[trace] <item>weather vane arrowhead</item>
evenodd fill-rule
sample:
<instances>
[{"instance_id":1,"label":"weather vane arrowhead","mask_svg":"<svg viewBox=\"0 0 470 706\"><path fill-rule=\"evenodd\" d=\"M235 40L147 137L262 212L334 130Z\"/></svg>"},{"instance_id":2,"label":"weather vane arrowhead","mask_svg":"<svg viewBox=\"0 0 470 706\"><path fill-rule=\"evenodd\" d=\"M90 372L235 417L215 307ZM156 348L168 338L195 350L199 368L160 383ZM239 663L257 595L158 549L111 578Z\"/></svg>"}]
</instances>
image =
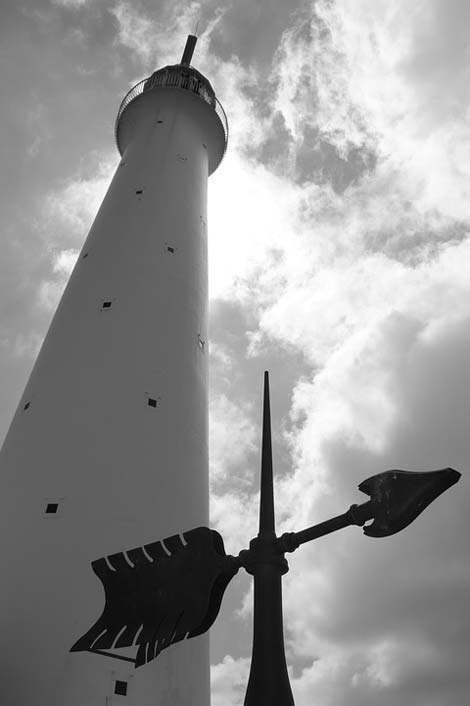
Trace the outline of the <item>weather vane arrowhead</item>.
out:
<instances>
[{"instance_id":1,"label":"weather vane arrowhead","mask_svg":"<svg viewBox=\"0 0 470 706\"><path fill-rule=\"evenodd\" d=\"M390 470L367 479L359 485L359 490L369 496L376 506L373 522L364 528L364 532L367 536L376 537L382 537L394 534L408 526L436 498L459 480L461 474L452 468L448 468L439 470L426 472L414 472L398 470Z\"/></svg>"}]
</instances>

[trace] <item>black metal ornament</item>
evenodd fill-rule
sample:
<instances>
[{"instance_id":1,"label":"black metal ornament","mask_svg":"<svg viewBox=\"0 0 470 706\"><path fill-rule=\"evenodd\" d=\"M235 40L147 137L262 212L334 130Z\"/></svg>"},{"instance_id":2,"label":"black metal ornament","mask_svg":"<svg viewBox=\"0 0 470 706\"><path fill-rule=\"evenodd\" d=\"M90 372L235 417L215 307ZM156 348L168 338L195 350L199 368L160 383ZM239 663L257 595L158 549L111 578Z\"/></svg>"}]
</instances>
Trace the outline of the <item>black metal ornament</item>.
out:
<instances>
[{"instance_id":1,"label":"black metal ornament","mask_svg":"<svg viewBox=\"0 0 470 706\"><path fill-rule=\"evenodd\" d=\"M225 588L240 566L235 559L226 556L222 538L215 530L200 527L184 533L181 537L177 535L137 548L118 553L92 562L92 569L102 582L105 592L105 606L101 616L88 632L73 645L71 651L85 650L99 653L114 648L138 646L135 662L137 668L157 657L163 649L188 637L193 637L208 630L217 616Z\"/></svg>"},{"instance_id":2,"label":"black metal ornament","mask_svg":"<svg viewBox=\"0 0 470 706\"><path fill-rule=\"evenodd\" d=\"M106 599L103 613L93 627L74 644L70 651L84 650L131 661L138 667L155 659L163 649L181 640L202 634L209 629L217 617L225 589L241 566L254 577L254 615L252 660L244 706L294 706L284 650L282 606L282 577L289 569L284 553L294 551L304 543L351 525L363 526L366 536L385 537L403 530L436 498L459 480L461 474L452 468L428 472L391 470L366 479L358 488L371 499L360 505L353 505L343 514L303 530L276 536L275 527L269 388L269 376L264 372L264 391L259 529L258 534L237 557L226 556L222 537L214 530L200 527L172 537L94 561L91 566L104 585ZM137 646L136 659L105 651L111 648Z\"/></svg>"},{"instance_id":3,"label":"black metal ornament","mask_svg":"<svg viewBox=\"0 0 470 706\"><path fill-rule=\"evenodd\" d=\"M450 468L427 472L413 472L398 470L390 470L367 479L358 486L360 491L370 496L376 506L374 521L363 529L366 536L377 537L384 537L397 533L409 525L436 498L460 479L460 473Z\"/></svg>"}]
</instances>

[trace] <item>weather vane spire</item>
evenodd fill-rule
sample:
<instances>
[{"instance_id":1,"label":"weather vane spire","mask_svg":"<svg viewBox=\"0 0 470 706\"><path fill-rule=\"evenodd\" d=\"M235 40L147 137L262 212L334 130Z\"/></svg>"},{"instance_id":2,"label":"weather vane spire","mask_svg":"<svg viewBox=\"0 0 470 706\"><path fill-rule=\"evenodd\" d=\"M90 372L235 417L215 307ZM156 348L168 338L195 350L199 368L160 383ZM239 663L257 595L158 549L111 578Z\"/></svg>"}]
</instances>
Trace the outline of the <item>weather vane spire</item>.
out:
<instances>
[{"instance_id":1,"label":"weather vane spire","mask_svg":"<svg viewBox=\"0 0 470 706\"><path fill-rule=\"evenodd\" d=\"M294 552L300 545L352 525L363 526L370 520L374 521L364 527L364 534L373 537L385 537L403 530L436 498L460 479L460 473L450 468L427 472L390 470L368 478L358 488L370 498L367 502L351 506L347 512L300 531L276 536L275 525L269 382L267 370L264 377L259 533L237 557L226 555L223 537L216 531L203 526L94 561L91 566L105 588L106 603L101 617L71 648L72 652L85 651L132 662L139 667L153 660L170 645L205 633L217 618L225 589L241 566L254 578L253 639L252 658L244 706L295 706L285 657L282 597L282 577L289 569L284 552ZM111 651L123 647L137 648L135 658Z\"/></svg>"}]
</instances>

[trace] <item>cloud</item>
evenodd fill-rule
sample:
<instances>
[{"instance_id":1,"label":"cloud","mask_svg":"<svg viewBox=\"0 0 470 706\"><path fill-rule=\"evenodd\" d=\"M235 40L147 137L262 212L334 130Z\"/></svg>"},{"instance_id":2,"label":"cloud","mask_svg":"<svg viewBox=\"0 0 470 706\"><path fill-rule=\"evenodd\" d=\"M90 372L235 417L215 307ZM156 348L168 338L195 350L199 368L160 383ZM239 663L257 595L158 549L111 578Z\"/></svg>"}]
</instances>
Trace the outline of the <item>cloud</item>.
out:
<instances>
[{"instance_id":1,"label":"cloud","mask_svg":"<svg viewBox=\"0 0 470 706\"><path fill-rule=\"evenodd\" d=\"M250 410L239 407L222 394L211 399L210 412L211 444L211 475L214 483L219 484L225 480L234 467L240 468L244 465L250 452L256 449L254 441L255 433L251 420ZM238 473L237 480L243 481ZM230 430L228 435L226 430Z\"/></svg>"},{"instance_id":2,"label":"cloud","mask_svg":"<svg viewBox=\"0 0 470 706\"><path fill-rule=\"evenodd\" d=\"M291 571L285 581L285 605L289 652L294 662L297 654L316 660L296 684L299 705L310 703L341 704L345 694L351 703L424 702L443 697L431 696L431 682L437 689L447 689L461 668L469 627L462 620L470 580L464 537L468 536L468 491L464 485L439 499L405 532L386 540L368 540L354 527L303 548L291 558ZM360 392L363 380L357 367L381 359L381 353L349 358L349 381L329 379L324 397L320 380L302 399L310 405L315 404L314 412L304 410L307 420L296 438L297 472L278 496L282 498L289 492L291 507L298 507L294 498L303 499L304 513L292 512L289 529L301 527L343 512L351 502L362 502L354 488L358 482L386 468L403 468L417 471L452 465L464 471L469 442L465 441L469 406L467 395L457 389L467 389L470 322L455 319L441 325L438 333L424 333L405 321L393 320L383 332L386 335L380 343L382 354L387 354L385 385L374 378L374 397L368 398L366 387L362 396L350 397L357 384ZM337 398L331 389L331 380L341 388L343 402L351 413L337 405L336 414L328 415L328 405L334 406ZM395 413L388 419L374 401L382 394ZM446 703L458 704L462 695L458 687L452 697L446 696ZM377 430L381 430L382 447L376 447ZM446 596L446 610L442 611L442 596Z\"/></svg>"},{"instance_id":3,"label":"cloud","mask_svg":"<svg viewBox=\"0 0 470 706\"><path fill-rule=\"evenodd\" d=\"M61 251L55 255L52 270L54 279L46 280L41 283L39 289L38 305L42 308L51 313L55 311L58 305L63 292L77 259L79 251L75 249L70 249Z\"/></svg>"},{"instance_id":4,"label":"cloud","mask_svg":"<svg viewBox=\"0 0 470 706\"><path fill-rule=\"evenodd\" d=\"M446 23L448 54L442 48L442 67L426 75L426 63L420 59L432 45L428 37L437 35L444 6L439 2L427 4L424 16L400 3L388 10L382 2L317 2L310 16L301 15L284 34L270 78L272 115L279 114L290 136L283 172L278 159L262 165L263 137L239 104L236 109L254 146L250 160L240 159L240 178L231 185L227 179L224 191L236 194L247 186L254 195L250 221L242 224L237 207L228 227L250 237L249 256L230 269L231 257L220 271L228 275L217 294L237 300L259 321L251 330L251 356L261 356L269 341L304 354L311 371L296 382L285 441L291 453L291 472L275 484L280 531L298 529L344 511L353 502L361 502L355 488L360 481L387 468L426 470L451 465L464 470L468 459L468 401L470 321L468 273L469 243L467 114L461 91L468 67L467 57L450 47L452 22ZM470 576L466 567L464 537L468 535L468 491L463 486L438 500L402 535L372 544L353 528L294 554L285 583L285 608L289 658L294 664L311 660L292 681L298 705L425 703L458 705L464 697L462 656L468 629L461 623ZM299 180L298 164L311 139L316 144ZM250 141L239 131L229 167ZM352 169L341 189L335 168ZM216 212L211 217L212 233L224 230ZM223 166L211 183L215 191L224 178ZM351 168L353 149L365 157ZM261 117L258 124L270 131L270 118ZM440 90L446 96L443 107L435 101ZM440 595L448 599L444 613L439 607ZM270 198L263 199L263 184L269 185ZM243 105L254 105L247 94Z\"/></svg>"},{"instance_id":5,"label":"cloud","mask_svg":"<svg viewBox=\"0 0 470 706\"><path fill-rule=\"evenodd\" d=\"M325 659L315 661L313 665L305 669L300 677L291 681L296 701L301 706L311 703L313 698L323 706L329 706L348 703L354 706L361 704L371 706L378 701L386 706L391 706L397 703L397 695L401 703L409 702L414 703L419 702L424 697L435 706L442 702L442 685L436 677L436 672L439 668L441 659L439 649L431 648L426 642L408 637L406 640L388 640L359 652L350 651L338 648Z\"/></svg>"},{"instance_id":6,"label":"cloud","mask_svg":"<svg viewBox=\"0 0 470 706\"><path fill-rule=\"evenodd\" d=\"M78 255L78 251L73 249L61 251L56 257L53 267L53 271L62 275L69 277L75 264Z\"/></svg>"},{"instance_id":7,"label":"cloud","mask_svg":"<svg viewBox=\"0 0 470 706\"><path fill-rule=\"evenodd\" d=\"M226 552L237 556L241 549L247 548L249 540L257 535L258 519L258 498L250 493L242 492L237 488L233 490L224 489L224 492L212 492L210 500L210 513L212 526L219 531L224 539Z\"/></svg>"},{"instance_id":8,"label":"cloud","mask_svg":"<svg viewBox=\"0 0 470 706\"><path fill-rule=\"evenodd\" d=\"M47 249L52 266L38 285L37 307L51 314L55 311L87 233L105 195L115 167L116 158L100 157L95 163L95 168L90 176L81 176L69 178L66 183L50 192L46 197L43 213L44 220L47 226L41 226L41 231L47 241Z\"/></svg>"},{"instance_id":9,"label":"cloud","mask_svg":"<svg viewBox=\"0 0 470 706\"><path fill-rule=\"evenodd\" d=\"M74 9L79 8L87 4L94 2L94 0L52 0L52 3L56 5Z\"/></svg>"},{"instance_id":10,"label":"cloud","mask_svg":"<svg viewBox=\"0 0 470 706\"><path fill-rule=\"evenodd\" d=\"M49 193L45 206L45 216L55 229L61 228L63 238L65 228L68 239L72 237L76 240L78 234L82 237L88 230L102 202L117 164L117 157L106 155L97 158L90 175L70 177L65 184Z\"/></svg>"},{"instance_id":11,"label":"cloud","mask_svg":"<svg viewBox=\"0 0 470 706\"><path fill-rule=\"evenodd\" d=\"M110 10L118 22L118 34L117 41L139 54L143 60L148 60L155 51L154 42L151 41L153 29L153 24L150 19L134 11L129 3L119 2Z\"/></svg>"},{"instance_id":12,"label":"cloud","mask_svg":"<svg viewBox=\"0 0 470 706\"><path fill-rule=\"evenodd\" d=\"M230 298L235 292L242 300L257 281L259 297L270 299L276 296L269 266L276 258L276 253L290 247L289 238L295 225L296 201L296 192L288 182L273 175L261 165L252 165L243 161L235 152L227 157L226 168L222 166L220 176L216 173L211 180L211 190L209 200L209 218L210 238L209 242L210 290L212 298ZM228 193L231 218L226 218L226 206Z\"/></svg>"},{"instance_id":13,"label":"cloud","mask_svg":"<svg viewBox=\"0 0 470 706\"><path fill-rule=\"evenodd\" d=\"M244 658L234 660L231 656L227 655L222 662L211 667L211 703L215 706L242 706L244 698L246 685L248 678L249 660Z\"/></svg>"},{"instance_id":14,"label":"cloud","mask_svg":"<svg viewBox=\"0 0 470 706\"><path fill-rule=\"evenodd\" d=\"M116 19L118 24L117 42L130 50L144 64L153 63L155 67L162 63L177 63L180 57L175 55L175 51L182 53L187 34L193 33L201 13L202 2L161 2L156 12L153 6L144 11L128 2L118 1L110 10Z\"/></svg>"}]
</instances>

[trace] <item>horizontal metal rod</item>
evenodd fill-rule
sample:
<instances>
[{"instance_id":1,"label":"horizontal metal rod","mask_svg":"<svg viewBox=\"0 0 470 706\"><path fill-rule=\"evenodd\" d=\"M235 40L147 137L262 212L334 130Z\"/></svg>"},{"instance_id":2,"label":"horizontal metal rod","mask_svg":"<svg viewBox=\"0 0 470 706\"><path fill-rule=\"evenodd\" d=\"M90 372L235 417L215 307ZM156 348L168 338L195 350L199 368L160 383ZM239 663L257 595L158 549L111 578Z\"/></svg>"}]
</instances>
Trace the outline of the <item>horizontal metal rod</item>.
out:
<instances>
[{"instance_id":1,"label":"horizontal metal rod","mask_svg":"<svg viewBox=\"0 0 470 706\"><path fill-rule=\"evenodd\" d=\"M352 505L347 512L331 519L297 532L286 533L277 539L279 550L283 552L293 552L302 544L313 540L351 525L362 526L368 520L374 518L377 508L377 504L372 500L360 505Z\"/></svg>"},{"instance_id":2,"label":"horizontal metal rod","mask_svg":"<svg viewBox=\"0 0 470 706\"><path fill-rule=\"evenodd\" d=\"M90 650L85 650L87 651L95 654L107 656L112 658L131 662L135 664L136 660L132 658L127 657L120 655L115 654L101 650L95 649L88 649Z\"/></svg>"}]
</instances>

